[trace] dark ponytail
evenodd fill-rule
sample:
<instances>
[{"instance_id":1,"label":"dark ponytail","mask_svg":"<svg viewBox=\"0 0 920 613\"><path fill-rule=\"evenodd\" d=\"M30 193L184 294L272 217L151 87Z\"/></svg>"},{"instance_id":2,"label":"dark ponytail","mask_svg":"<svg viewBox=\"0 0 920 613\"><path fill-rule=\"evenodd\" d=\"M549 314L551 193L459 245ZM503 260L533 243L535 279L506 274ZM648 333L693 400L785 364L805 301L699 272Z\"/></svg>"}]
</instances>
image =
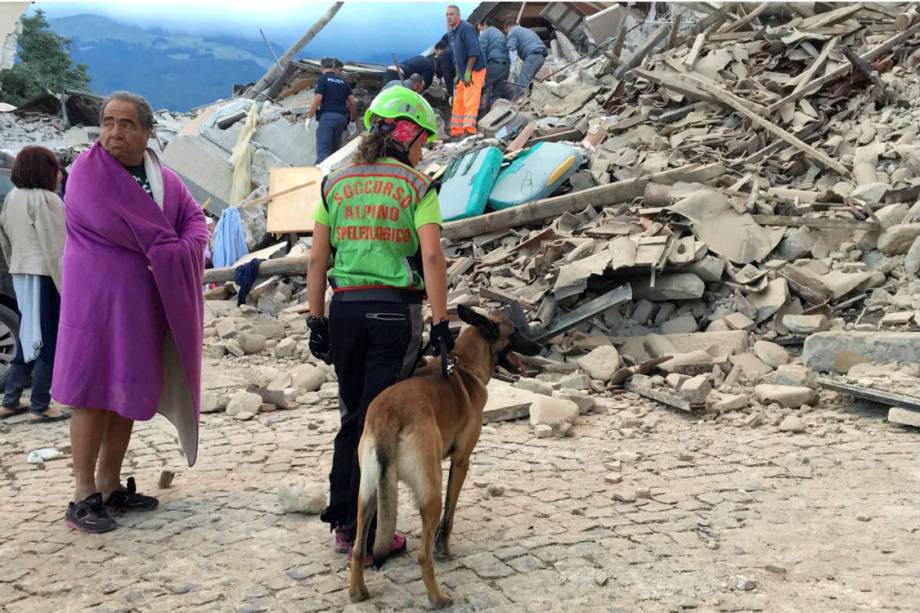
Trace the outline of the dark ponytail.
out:
<instances>
[{"instance_id":1,"label":"dark ponytail","mask_svg":"<svg viewBox=\"0 0 920 613\"><path fill-rule=\"evenodd\" d=\"M370 132L363 137L355 156L355 161L360 164L373 164L383 157L392 157L409 166L412 166L406 152L392 142L388 137L376 132Z\"/></svg>"}]
</instances>

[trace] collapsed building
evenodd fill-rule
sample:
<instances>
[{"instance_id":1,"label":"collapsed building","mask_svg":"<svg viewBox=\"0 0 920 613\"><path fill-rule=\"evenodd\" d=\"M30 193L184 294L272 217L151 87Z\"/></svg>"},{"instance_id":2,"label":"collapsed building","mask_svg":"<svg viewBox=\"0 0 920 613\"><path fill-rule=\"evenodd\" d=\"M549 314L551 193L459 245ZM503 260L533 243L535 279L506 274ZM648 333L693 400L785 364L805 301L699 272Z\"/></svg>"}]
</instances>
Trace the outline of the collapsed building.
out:
<instances>
[{"instance_id":1,"label":"collapsed building","mask_svg":"<svg viewBox=\"0 0 920 613\"><path fill-rule=\"evenodd\" d=\"M920 108L920 19L913 4L744 3L482 3L469 18L517 19L549 41L552 52L523 104L496 101L474 138L434 146L419 167L442 183L442 207L457 200L458 214L446 215L442 241L449 260L450 306L509 307L521 325L548 347L542 356L527 360L527 377L506 372L496 386L514 384L518 395L496 393L495 419L526 415L515 410L524 391L590 410L594 397L632 392L671 407L750 427L771 424L794 431L810 407L855 396L894 407L888 419L918 426L920 405L920 152L916 143ZM311 362L301 315L307 311L304 275L312 214L322 175L348 162L358 140L353 140L318 167L313 167L315 134L303 124L320 70L316 60L292 61L262 93L240 86L233 98L206 106L191 117L159 113L157 134L166 159L215 219L231 208L239 212L249 253L231 264L205 271L212 314L205 331L209 357L244 361L260 355ZM288 407L314 399L294 383L302 373L253 384L265 403ZM344 71L364 108L379 89L386 66L347 62ZM234 269L256 258L262 259L258 281L238 311L225 308L235 296ZM447 94L436 85L425 94L443 110ZM460 189L466 174L478 181L477 195ZM565 434L573 417L540 432ZM482 163L496 170L487 181L475 172ZM229 403L211 398L212 409Z\"/></svg>"}]
</instances>

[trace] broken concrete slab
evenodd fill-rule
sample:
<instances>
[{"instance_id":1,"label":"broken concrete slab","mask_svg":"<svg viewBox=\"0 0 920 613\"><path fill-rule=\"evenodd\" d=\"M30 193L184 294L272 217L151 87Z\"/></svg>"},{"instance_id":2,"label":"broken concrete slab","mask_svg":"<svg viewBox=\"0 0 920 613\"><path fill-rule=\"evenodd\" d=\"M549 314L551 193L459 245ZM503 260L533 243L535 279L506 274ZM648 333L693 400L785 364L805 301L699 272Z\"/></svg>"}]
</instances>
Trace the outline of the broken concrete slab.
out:
<instances>
[{"instance_id":1,"label":"broken concrete slab","mask_svg":"<svg viewBox=\"0 0 920 613\"><path fill-rule=\"evenodd\" d=\"M862 362L886 363L891 362L920 362L920 332L865 332L849 331L845 332L831 331L811 335L805 341L802 358L805 365L815 371L845 373L855 364Z\"/></svg>"},{"instance_id":2,"label":"broken concrete slab","mask_svg":"<svg viewBox=\"0 0 920 613\"><path fill-rule=\"evenodd\" d=\"M797 334L808 335L828 330L829 326L829 321L825 315L800 315L788 314L783 316L782 321L783 325L791 332Z\"/></svg>"},{"instance_id":3,"label":"broken concrete slab","mask_svg":"<svg viewBox=\"0 0 920 613\"><path fill-rule=\"evenodd\" d=\"M771 384L793 386L802 386L817 389L818 385L817 375L814 370L800 364L786 364L780 366L773 372L763 377L762 382Z\"/></svg>"},{"instance_id":4,"label":"broken concrete slab","mask_svg":"<svg viewBox=\"0 0 920 613\"><path fill-rule=\"evenodd\" d=\"M895 423L901 425L910 426L916 428L920 428L920 411L911 410L898 407L891 407L888 412L887 419L890 423Z\"/></svg>"},{"instance_id":5,"label":"broken concrete slab","mask_svg":"<svg viewBox=\"0 0 920 613\"><path fill-rule=\"evenodd\" d=\"M767 404L775 402L786 408L798 408L805 404L809 404L813 405L817 400L817 394L815 390L807 387L788 386L768 384L755 385L754 391L755 395L760 402Z\"/></svg>"},{"instance_id":6,"label":"broken concrete slab","mask_svg":"<svg viewBox=\"0 0 920 613\"><path fill-rule=\"evenodd\" d=\"M762 361L753 353L743 353L730 356L729 360L732 365L740 368L741 372L746 379L751 382L757 382L764 376L773 371L773 368Z\"/></svg>"},{"instance_id":7,"label":"broken concrete slab","mask_svg":"<svg viewBox=\"0 0 920 613\"><path fill-rule=\"evenodd\" d=\"M648 280L635 283L634 292L635 296L657 302L676 300L691 300L701 298L705 290L705 286L702 280L696 275L692 273L683 272L664 274L658 277L655 281L654 287L650 286Z\"/></svg>"},{"instance_id":8,"label":"broken concrete slab","mask_svg":"<svg viewBox=\"0 0 920 613\"><path fill-rule=\"evenodd\" d=\"M686 313L682 315L671 319L661 325L661 331L663 335L686 333L692 333L698 331L698 325L692 314Z\"/></svg>"},{"instance_id":9,"label":"broken concrete slab","mask_svg":"<svg viewBox=\"0 0 920 613\"><path fill-rule=\"evenodd\" d=\"M787 364L790 360L790 356L787 350L778 344L767 341L759 340L754 343L753 350L756 356L762 361L773 368L777 368L782 365Z\"/></svg>"},{"instance_id":10,"label":"broken concrete slab","mask_svg":"<svg viewBox=\"0 0 920 613\"><path fill-rule=\"evenodd\" d=\"M563 421L573 425L577 421L579 414L579 409L577 403L561 398L554 398L540 395L533 400L530 409L530 422L532 426L544 425L555 427L561 425Z\"/></svg>"},{"instance_id":11,"label":"broken concrete slab","mask_svg":"<svg viewBox=\"0 0 920 613\"><path fill-rule=\"evenodd\" d=\"M891 227L882 232L878 239L877 248L886 255L898 255L907 253L912 244L920 235L920 223L910 223L906 224L899 224Z\"/></svg>"},{"instance_id":12,"label":"broken concrete slab","mask_svg":"<svg viewBox=\"0 0 920 613\"><path fill-rule=\"evenodd\" d=\"M746 297L748 302L756 311L755 320L759 323L768 319L778 312L789 299L788 281L784 278L777 278L768 282L766 290L762 292L749 294Z\"/></svg>"}]
</instances>

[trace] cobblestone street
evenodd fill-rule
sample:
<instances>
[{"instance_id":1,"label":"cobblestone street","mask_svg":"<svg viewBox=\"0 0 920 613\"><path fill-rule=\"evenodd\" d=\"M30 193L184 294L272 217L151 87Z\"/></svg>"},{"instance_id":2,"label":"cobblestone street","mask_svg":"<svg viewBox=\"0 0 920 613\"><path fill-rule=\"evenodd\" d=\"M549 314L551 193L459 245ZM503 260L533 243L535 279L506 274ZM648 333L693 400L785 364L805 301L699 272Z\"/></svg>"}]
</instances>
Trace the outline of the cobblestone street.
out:
<instances>
[{"instance_id":1,"label":"cobblestone street","mask_svg":"<svg viewBox=\"0 0 920 613\"><path fill-rule=\"evenodd\" d=\"M535 439L526 420L487 426L474 457L472 475L463 491L453 539L453 560L435 564L439 579L455 599L454 611L917 611L920 602L917 489L917 433L887 424L879 407L839 406L806 413L807 433L782 433L770 421L754 429L682 415L624 395L607 400L577 424L572 438ZM422 611L428 606L416 561L419 519L403 490L399 527L410 533L409 553L367 574L372 600L352 607L346 593L346 556L333 552L331 535L316 516L282 514L277 489L292 476L325 485L338 414L335 410L308 407L262 414L253 421L237 421L221 413L203 415L199 465L187 470L169 424L161 418L137 426L124 475L136 475L140 489L160 497L160 508L146 515L121 516L119 530L97 537L67 529L62 516L72 488L69 456L38 466L25 462L30 449L68 446L67 422L42 426L12 421L1 437L3 515L0 521L0 609L14 613L81 611ZM157 490L156 481L163 468L178 473L171 489Z\"/></svg>"}]
</instances>

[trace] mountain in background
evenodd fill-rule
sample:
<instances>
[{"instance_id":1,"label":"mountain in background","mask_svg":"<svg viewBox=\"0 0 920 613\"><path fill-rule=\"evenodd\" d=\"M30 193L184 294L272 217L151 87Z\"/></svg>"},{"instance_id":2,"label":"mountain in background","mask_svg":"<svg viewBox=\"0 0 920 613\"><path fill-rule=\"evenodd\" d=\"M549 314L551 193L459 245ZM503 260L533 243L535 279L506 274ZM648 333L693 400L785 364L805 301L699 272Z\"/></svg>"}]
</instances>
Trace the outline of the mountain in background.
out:
<instances>
[{"instance_id":1,"label":"mountain in background","mask_svg":"<svg viewBox=\"0 0 920 613\"><path fill-rule=\"evenodd\" d=\"M70 38L73 62L88 64L92 91L103 96L117 90L128 90L144 95L155 109L182 111L230 96L232 84L251 82L259 78L273 62L264 42L224 35L200 36L168 32L158 28L142 28L92 13L49 19L51 30ZM276 53L281 54L285 49L273 42Z\"/></svg>"}]
</instances>

